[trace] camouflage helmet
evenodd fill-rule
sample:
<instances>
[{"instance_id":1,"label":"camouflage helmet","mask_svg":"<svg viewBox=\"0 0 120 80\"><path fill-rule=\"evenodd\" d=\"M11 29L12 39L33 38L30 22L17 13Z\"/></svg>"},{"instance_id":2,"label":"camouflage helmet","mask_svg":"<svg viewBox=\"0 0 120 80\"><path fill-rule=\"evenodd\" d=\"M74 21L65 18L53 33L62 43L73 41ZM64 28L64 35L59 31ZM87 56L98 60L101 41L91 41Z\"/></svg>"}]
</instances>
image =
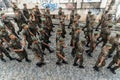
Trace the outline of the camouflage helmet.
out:
<instances>
[{"instance_id":1,"label":"camouflage helmet","mask_svg":"<svg viewBox=\"0 0 120 80\"><path fill-rule=\"evenodd\" d=\"M112 47L112 44L108 43L104 46Z\"/></svg>"},{"instance_id":2,"label":"camouflage helmet","mask_svg":"<svg viewBox=\"0 0 120 80\"><path fill-rule=\"evenodd\" d=\"M87 40L84 38L80 38L81 43L82 42Z\"/></svg>"},{"instance_id":3,"label":"camouflage helmet","mask_svg":"<svg viewBox=\"0 0 120 80\"><path fill-rule=\"evenodd\" d=\"M57 32L61 32L62 30L63 29L59 28L58 27Z\"/></svg>"},{"instance_id":4,"label":"camouflage helmet","mask_svg":"<svg viewBox=\"0 0 120 80\"><path fill-rule=\"evenodd\" d=\"M113 25L112 23L109 23L108 26L109 27L111 28Z\"/></svg>"},{"instance_id":5,"label":"camouflage helmet","mask_svg":"<svg viewBox=\"0 0 120 80\"><path fill-rule=\"evenodd\" d=\"M97 31L95 31L94 34L95 35L99 34L99 32Z\"/></svg>"},{"instance_id":6,"label":"camouflage helmet","mask_svg":"<svg viewBox=\"0 0 120 80\"><path fill-rule=\"evenodd\" d=\"M41 32L45 29L42 28L40 28L39 31Z\"/></svg>"},{"instance_id":7,"label":"camouflage helmet","mask_svg":"<svg viewBox=\"0 0 120 80\"><path fill-rule=\"evenodd\" d=\"M120 36L120 32L118 32L117 31L116 36Z\"/></svg>"},{"instance_id":8,"label":"camouflage helmet","mask_svg":"<svg viewBox=\"0 0 120 80\"><path fill-rule=\"evenodd\" d=\"M22 24L22 27L24 27L28 24Z\"/></svg>"},{"instance_id":9,"label":"camouflage helmet","mask_svg":"<svg viewBox=\"0 0 120 80\"><path fill-rule=\"evenodd\" d=\"M65 39L61 38L60 37L59 42L64 42L64 40Z\"/></svg>"}]
</instances>

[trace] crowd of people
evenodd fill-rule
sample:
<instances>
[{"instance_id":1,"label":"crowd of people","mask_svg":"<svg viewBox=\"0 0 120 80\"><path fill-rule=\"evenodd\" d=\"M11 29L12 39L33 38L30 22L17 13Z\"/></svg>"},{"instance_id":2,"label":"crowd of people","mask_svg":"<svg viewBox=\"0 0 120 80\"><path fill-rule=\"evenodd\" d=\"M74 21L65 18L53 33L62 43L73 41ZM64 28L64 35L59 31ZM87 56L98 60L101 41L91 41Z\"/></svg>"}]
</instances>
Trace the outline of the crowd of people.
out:
<instances>
[{"instance_id":1,"label":"crowd of people","mask_svg":"<svg viewBox=\"0 0 120 80\"><path fill-rule=\"evenodd\" d=\"M68 34L72 36L71 37L70 45L72 48L71 56L74 58L73 66L77 66L82 69L84 68L84 59L83 54L85 54L89 57L97 57L92 54L95 50L99 43L103 42L101 49L101 53L99 53L98 60L97 59L95 66L92 68L96 71L99 71L99 68L104 67L107 59L112 57L112 61L109 64L107 68L108 70L109 68L112 73L116 74L115 70L117 70L120 66L120 41L119 43L120 37L120 32L116 33L116 36L111 36L111 28L113 27L112 16L112 15L108 13L110 11L105 11L102 15L98 25L95 28L96 22L96 18L94 14L93 15L91 11L88 12L86 19L86 24L83 28L78 24L80 24L79 19L80 21L81 16L73 10L71 10L70 17L70 21L68 27L65 24L65 15L61 7L60 7L58 12L59 20L59 27L57 27L56 37L55 41L56 45L56 49L52 50L50 45L48 44L52 42L48 39L52 36L50 32L56 32L52 29L56 26L53 25L49 7L46 7L44 14L41 14L40 10L37 5L31 10L28 9L26 4L23 4L24 7L21 11L14 2L13 4L13 8L15 15L13 19L19 29L20 30L16 31L16 27L12 22L11 20L7 19L7 17L4 12L1 15L2 18L1 21L4 25L0 27L0 57L1 61L6 62L4 58L3 54L11 60L15 60L21 63L24 58L26 62L31 62L31 61L28 57L28 56L27 52L25 48L32 50L34 54L36 59L38 59L39 62L36 63L36 66L41 67L45 65L44 56L46 56L45 49L46 49L51 53L56 52L57 62L56 60L56 65L60 66L62 64L69 64L69 61L67 61L64 51L64 48L66 48L65 40L67 31L65 30L69 29L72 31ZM19 57L13 57L9 54L14 51L18 56ZM23 35L22 39L21 39L20 35ZM115 51L115 55L113 56L114 51ZM84 34L81 33L84 32Z\"/></svg>"}]
</instances>

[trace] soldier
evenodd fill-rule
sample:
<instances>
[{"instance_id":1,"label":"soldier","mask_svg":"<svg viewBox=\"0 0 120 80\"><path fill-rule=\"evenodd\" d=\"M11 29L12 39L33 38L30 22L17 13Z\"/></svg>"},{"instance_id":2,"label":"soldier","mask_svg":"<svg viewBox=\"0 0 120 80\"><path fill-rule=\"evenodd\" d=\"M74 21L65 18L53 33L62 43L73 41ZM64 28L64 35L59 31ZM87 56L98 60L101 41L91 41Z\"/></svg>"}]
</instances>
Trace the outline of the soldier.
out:
<instances>
[{"instance_id":1,"label":"soldier","mask_svg":"<svg viewBox=\"0 0 120 80\"><path fill-rule=\"evenodd\" d=\"M44 51L46 49L51 53L55 52L54 51L50 49L50 46L48 40L49 42L48 37L44 29L42 28L39 30L41 35L40 36L40 41L42 41L42 50Z\"/></svg>"},{"instance_id":2,"label":"soldier","mask_svg":"<svg viewBox=\"0 0 120 80\"><path fill-rule=\"evenodd\" d=\"M94 33L91 39L90 44L90 49L86 50L86 53L88 53L88 56L91 57L92 57L91 53L95 50L97 41L98 36L99 36L98 32L94 32Z\"/></svg>"},{"instance_id":3,"label":"soldier","mask_svg":"<svg viewBox=\"0 0 120 80\"><path fill-rule=\"evenodd\" d=\"M27 20L29 20L30 16L29 11L27 8L27 4L23 4L24 8L23 9L23 13Z\"/></svg>"},{"instance_id":4,"label":"soldier","mask_svg":"<svg viewBox=\"0 0 120 80\"><path fill-rule=\"evenodd\" d=\"M76 46L77 42L81 39L78 38L80 38L79 34L80 36L80 31L81 31L79 27L78 26L75 30L75 32L72 39L72 46L73 48L71 54L74 58L75 56L77 45Z\"/></svg>"},{"instance_id":5,"label":"soldier","mask_svg":"<svg viewBox=\"0 0 120 80\"><path fill-rule=\"evenodd\" d=\"M17 24L19 28L20 29L16 32L19 34L22 30L22 24L26 24L26 21L23 15L24 14L22 14L18 11L15 12L15 16L14 20Z\"/></svg>"},{"instance_id":6,"label":"soldier","mask_svg":"<svg viewBox=\"0 0 120 80\"><path fill-rule=\"evenodd\" d=\"M107 43L102 49L100 55L99 54L98 59L94 67L93 66L94 70L99 71L99 68L105 66L105 61L108 56L108 53L112 46L111 44Z\"/></svg>"},{"instance_id":7,"label":"soldier","mask_svg":"<svg viewBox=\"0 0 120 80\"><path fill-rule=\"evenodd\" d=\"M107 17L107 15L108 11L106 11L102 14L101 19L99 22L99 23L96 28L96 31L98 31L98 29L100 26L103 27L102 24L106 21Z\"/></svg>"},{"instance_id":8,"label":"soldier","mask_svg":"<svg viewBox=\"0 0 120 80\"><path fill-rule=\"evenodd\" d=\"M74 10L72 10L72 12L70 14L70 22L68 26L69 29L70 27L70 25L71 27L74 21Z\"/></svg>"},{"instance_id":9,"label":"soldier","mask_svg":"<svg viewBox=\"0 0 120 80\"><path fill-rule=\"evenodd\" d=\"M41 67L45 64L44 59L44 53L41 46L41 41L40 43L38 39L34 37L32 45L32 49L34 53L35 57L38 57L36 58L40 61L35 64L39 67Z\"/></svg>"},{"instance_id":10,"label":"soldier","mask_svg":"<svg viewBox=\"0 0 120 80\"><path fill-rule=\"evenodd\" d=\"M87 26L83 27L82 31L83 30L87 27L88 27L90 20L91 11L88 11L88 13L86 19L86 25Z\"/></svg>"},{"instance_id":11,"label":"soldier","mask_svg":"<svg viewBox=\"0 0 120 80\"><path fill-rule=\"evenodd\" d=\"M57 65L61 65L61 60L62 62L62 63L67 64L69 63L66 61L65 54L63 50L65 47L66 49L66 46L64 42L64 39L63 38L59 38L61 39L57 42L56 47L56 55L58 59L56 63Z\"/></svg>"},{"instance_id":12,"label":"soldier","mask_svg":"<svg viewBox=\"0 0 120 80\"><path fill-rule=\"evenodd\" d=\"M58 12L59 20L61 17L63 12L61 7L60 7Z\"/></svg>"},{"instance_id":13,"label":"soldier","mask_svg":"<svg viewBox=\"0 0 120 80\"><path fill-rule=\"evenodd\" d=\"M37 25L39 26L40 29L41 27L41 23L42 23L40 10L39 9L37 5L35 7L35 12L34 13Z\"/></svg>"},{"instance_id":14,"label":"soldier","mask_svg":"<svg viewBox=\"0 0 120 80\"><path fill-rule=\"evenodd\" d=\"M115 50L118 46L119 45L120 33L117 33L115 37L111 37L110 40L109 40L112 45L112 47L109 51L109 53L108 58L112 57L112 55Z\"/></svg>"},{"instance_id":15,"label":"soldier","mask_svg":"<svg viewBox=\"0 0 120 80\"><path fill-rule=\"evenodd\" d=\"M30 37L35 35L29 30L29 26L26 24L24 24L22 25L24 29L23 31L24 41L25 46L26 44L26 40L28 43L28 49L31 49L31 47L33 40L32 42L32 37Z\"/></svg>"},{"instance_id":16,"label":"soldier","mask_svg":"<svg viewBox=\"0 0 120 80\"><path fill-rule=\"evenodd\" d=\"M1 39L4 43L5 44L6 44L5 48L9 51L10 51L9 46L9 44L10 40L8 31L6 30L4 26L1 26L0 29L1 29L0 33L0 37Z\"/></svg>"},{"instance_id":17,"label":"soldier","mask_svg":"<svg viewBox=\"0 0 120 80\"><path fill-rule=\"evenodd\" d=\"M79 68L84 68L83 63L83 54L85 50L85 42L86 40L84 38L82 39L79 41L78 40L76 47L77 45L75 56L74 62L73 66L78 66L77 61L79 64Z\"/></svg>"},{"instance_id":18,"label":"soldier","mask_svg":"<svg viewBox=\"0 0 120 80\"><path fill-rule=\"evenodd\" d=\"M61 37L62 33L62 29L60 28L57 29L56 38L56 44L58 40L59 42L59 40L62 36Z\"/></svg>"},{"instance_id":19,"label":"soldier","mask_svg":"<svg viewBox=\"0 0 120 80\"><path fill-rule=\"evenodd\" d=\"M12 33L10 36L11 41L10 42L10 47L12 50L13 51L20 57L15 59L19 62L23 62L22 61L24 58L27 62L31 62L32 61L28 59L28 56L26 50L25 51L24 46L20 41L20 40L16 38Z\"/></svg>"},{"instance_id":20,"label":"soldier","mask_svg":"<svg viewBox=\"0 0 120 80\"><path fill-rule=\"evenodd\" d=\"M11 33L12 33L17 37L20 39L18 35L17 35L15 31L15 27L12 22L8 19L7 20L7 16L3 13L0 15L2 16L2 20L1 20L4 24L4 25L7 29L11 31Z\"/></svg>"},{"instance_id":21,"label":"soldier","mask_svg":"<svg viewBox=\"0 0 120 80\"><path fill-rule=\"evenodd\" d=\"M103 38L99 41L98 41L96 45L97 45L102 42L103 42L102 48L109 40L111 32L111 28L113 25L114 24L109 24L107 28L106 26L103 30L104 31L101 36Z\"/></svg>"},{"instance_id":22,"label":"soldier","mask_svg":"<svg viewBox=\"0 0 120 80\"><path fill-rule=\"evenodd\" d=\"M14 5L12 7L14 12L18 10L18 8L16 4L15 3L11 4Z\"/></svg>"},{"instance_id":23,"label":"soldier","mask_svg":"<svg viewBox=\"0 0 120 80\"><path fill-rule=\"evenodd\" d=\"M60 21L60 26L62 30L62 35L61 33L62 38L65 38L66 31L65 28L65 24L63 20Z\"/></svg>"},{"instance_id":24,"label":"soldier","mask_svg":"<svg viewBox=\"0 0 120 80\"><path fill-rule=\"evenodd\" d=\"M110 63L107 68L110 69L110 70L113 74L116 74L115 70L117 70L120 67L120 45L118 46L116 54L114 55L113 60ZM114 65L114 66L113 65ZM112 67L113 66L113 67Z\"/></svg>"},{"instance_id":25,"label":"soldier","mask_svg":"<svg viewBox=\"0 0 120 80\"><path fill-rule=\"evenodd\" d=\"M87 41L86 47L89 47L89 44L92 38L93 33L93 29L95 25L95 17L92 13L90 16L89 26L88 24L87 29L87 31L86 35Z\"/></svg>"}]
</instances>

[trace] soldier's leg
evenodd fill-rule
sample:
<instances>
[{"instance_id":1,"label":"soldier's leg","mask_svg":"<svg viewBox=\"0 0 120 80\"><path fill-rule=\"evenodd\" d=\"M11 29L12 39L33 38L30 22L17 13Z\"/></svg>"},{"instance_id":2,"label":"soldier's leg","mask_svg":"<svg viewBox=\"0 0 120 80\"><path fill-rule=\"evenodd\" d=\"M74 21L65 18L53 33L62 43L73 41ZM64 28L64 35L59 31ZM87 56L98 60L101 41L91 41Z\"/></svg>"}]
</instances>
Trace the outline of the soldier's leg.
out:
<instances>
[{"instance_id":1,"label":"soldier's leg","mask_svg":"<svg viewBox=\"0 0 120 80\"><path fill-rule=\"evenodd\" d=\"M5 55L7 57L11 60L14 60L14 58L12 58L8 52L6 51L8 50L3 49L2 51Z\"/></svg>"},{"instance_id":2,"label":"soldier's leg","mask_svg":"<svg viewBox=\"0 0 120 80\"><path fill-rule=\"evenodd\" d=\"M1 51L0 52L0 57L1 61L6 62L6 61L3 57L3 55Z\"/></svg>"},{"instance_id":3,"label":"soldier's leg","mask_svg":"<svg viewBox=\"0 0 120 80\"><path fill-rule=\"evenodd\" d=\"M120 66L120 64L119 64L117 65L116 65L112 68L110 68L110 71L114 74L116 74L115 70L117 70Z\"/></svg>"},{"instance_id":4,"label":"soldier's leg","mask_svg":"<svg viewBox=\"0 0 120 80\"><path fill-rule=\"evenodd\" d=\"M112 54L115 50L116 46L112 46L112 47L109 51L108 58L111 58L112 56Z\"/></svg>"},{"instance_id":5,"label":"soldier's leg","mask_svg":"<svg viewBox=\"0 0 120 80\"><path fill-rule=\"evenodd\" d=\"M25 59L27 62L32 62L30 61L32 60L28 59L28 55L26 50L24 48L23 53L23 55Z\"/></svg>"},{"instance_id":6,"label":"soldier's leg","mask_svg":"<svg viewBox=\"0 0 120 80\"><path fill-rule=\"evenodd\" d=\"M83 63L83 55L80 55L79 67L80 68L84 68Z\"/></svg>"},{"instance_id":7,"label":"soldier's leg","mask_svg":"<svg viewBox=\"0 0 120 80\"><path fill-rule=\"evenodd\" d=\"M32 41L28 41L28 49L31 49Z\"/></svg>"},{"instance_id":8,"label":"soldier's leg","mask_svg":"<svg viewBox=\"0 0 120 80\"><path fill-rule=\"evenodd\" d=\"M113 65L116 63L114 59L109 63L109 64L107 68L108 69L110 69L112 66Z\"/></svg>"},{"instance_id":9,"label":"soldier's leg","mask_svg":"<svg viewBox=\"0 0 120 80\"><path fill-rule=\"evenodd\" d=\"M72 57L75 57L76 50L77 49L73 48L71 53Z\"/></svg>"},{"instance_id":10,"label":"soldier's leg","mask_svg":"<svg viewBox=\"0 0 120 80\"><path fill-rule=\"evenodd\" d=\"M102 47L104 47L106 45L107 41L108 40L103 40L103 44Z\"/></svg>"},{"instance_id":11,"label":"soldier's leg","mask_svg":"<svg viewBox=\"0 0 120 80\"><path fill-rule=\"evenodd\" d=\"M94 70L99 71L99 69L98 65L100 62L100 58L98 58L98 59L94 67L93 66Z\"/></svg>"},{"instance_id":12,"label":"soldier's leg","mask_svg":"<svg viewBox=\"0 0 120 80\"><path fill-rule=\"evenodd\" d=\"M74 59L73 67L74 66L78 66L77 62L79 58L76 56Z\"/></svg>"},{"instance_id":13,"label":"soldier's leg","mask_svg":"<svg viewBox=\"0 0 120 80\"><path fill-rule=\"evenodd\" d=\"M62 59L62 63L67 64L68 64L68 62ZM64 58L65 56L64 51L62 55Z\"/></svg>"},{"instance_id":14,"label":"soldier's leg","mask_svg":"<svg viewBox=\"0 0 120 80\"><path fill-rule=\"evenodd\" d=\"M50 53L54 52L50 49L50 47L45 45L45 47Z\"/></svg>"},{"instance_id":15,"label":"soldier's leg","mask_svg":"<svg viewBox=\"0 0 120 80\"><path fill-rule=\"evenodd\" d=\"M96 30L97 32L98 30L98 29L101 24L101 22L97 25Z\"/></svg>"}]
</instances>

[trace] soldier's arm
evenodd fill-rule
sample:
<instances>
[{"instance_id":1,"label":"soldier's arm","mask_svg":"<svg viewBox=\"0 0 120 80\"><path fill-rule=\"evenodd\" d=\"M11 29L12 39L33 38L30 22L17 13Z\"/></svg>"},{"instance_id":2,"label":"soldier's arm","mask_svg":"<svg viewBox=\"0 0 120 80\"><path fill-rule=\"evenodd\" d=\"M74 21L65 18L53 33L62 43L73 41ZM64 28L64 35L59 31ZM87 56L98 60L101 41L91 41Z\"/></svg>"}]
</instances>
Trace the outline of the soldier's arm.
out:
<instances>
[{"instance_id":1,"label":"soldier's arm","mask_svg":"<svg viewBox=\"0 0 120 80\"><path fill-rule=\"evenodd\" d=\"M25 47L26 45L26 36L24 34L24 43L23 43Z\"/></svg>"},{"instance_id":2,"label":"soldier's arm","mask_svg":"<svg viewBox=\"0 0 120 80\"><path fill-rule=\"evenodd\" d=\"M59 51L57 54L58 58L59 57L66 61L66 58L61 55Z\"/></svg>"}]
</instances>

